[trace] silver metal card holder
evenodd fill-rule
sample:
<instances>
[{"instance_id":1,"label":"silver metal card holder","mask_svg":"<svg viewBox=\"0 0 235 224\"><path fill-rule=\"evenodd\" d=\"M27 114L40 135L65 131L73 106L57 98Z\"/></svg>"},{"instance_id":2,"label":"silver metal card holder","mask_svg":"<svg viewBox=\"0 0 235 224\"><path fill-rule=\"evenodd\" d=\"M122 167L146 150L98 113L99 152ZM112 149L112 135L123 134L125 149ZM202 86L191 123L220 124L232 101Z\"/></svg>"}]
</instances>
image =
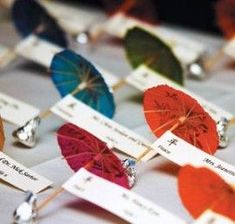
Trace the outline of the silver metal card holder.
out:
<instances>
[{"instance_id":1,"label":"silver metal card holder","mask_svg":"<svg viewBox=\"0 0 235 224\"><path fill-rule=\"evenodd\" d=\"M217 130L219 138L219 147L222 148L226 148L228 146L229 140L226 132L227 132L229 121L224 117L222 117L217 123Z\"/></svg>"},{"instance_id":2,"label":"silver metal card holder","mask_svg":"<svg viewBox=\"0 0 235 224\"><path fill-rule=\"evenodd\" d=\"M36 206L37 198L36 194L35 194L31 192L27 192L26 198L24 202L17 207L13 214L13 224L36 224L37 222L37 211Z\"/></svg>"},{"instance_id":3,"label":"silver metal card holder","mask_svg":"<svg viewBox=\"0 0 235 224\"><path fill-rule=\"evenodd\" d=\"M30 120L24 125L15 130L12 134L14 138L22 144L30 148L34 147L36 145L37 137L37 130L40 124L41 120L42 119L38 116Z\"/></svg>"},{"instance_id":4,"label":"silver metal card holder","mask_svg":"<svg viewBox=\"0 0 235 224\"><path fill-rule=\"evenodd\" d=\"M128 158L123 160L122 159L122 164L127 173L129 185L131 189L135 184L136 182L136 161L134 159Z\"/></svg>"}]
</instances>

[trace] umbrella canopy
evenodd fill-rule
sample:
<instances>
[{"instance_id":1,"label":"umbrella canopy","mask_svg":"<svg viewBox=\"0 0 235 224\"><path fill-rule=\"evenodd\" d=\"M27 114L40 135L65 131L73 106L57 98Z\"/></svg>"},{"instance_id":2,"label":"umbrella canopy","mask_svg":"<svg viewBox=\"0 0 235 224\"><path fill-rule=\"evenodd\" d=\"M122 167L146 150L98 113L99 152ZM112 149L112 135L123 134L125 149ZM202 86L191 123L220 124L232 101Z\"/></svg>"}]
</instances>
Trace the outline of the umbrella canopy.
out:
<instances>
[{"instance_id":1,"label":"umbrella canopy","mask_svg":"<svg viewBox=\"0 0 235 224\"><path fill-rule=\"evenodd\" d=\"M182 85L183 83L183 70L180 63L173 53L170 47L166 44L160 39L156 36L148 32L141 28L135 27L128 31L124 39L125 50L127 57L134 68L136 68L141 65L144 64L155 71L168 78Z\"/></svg>"},{"instance_id":2,"label":"umbrella canopy","mask_svg":"<svg viewBox=\"0 0 235 224\"><path fill-rule=\"evenodd\" d=\"M4 132L2 119L0 117L0 150L3 150L3 148L5 141L5 137Z\"/></svg>"},{"instance_id":3,"label":"umbrella canopy","mask_svg":"<svg viewBox=\"0 0 235 224\"><path fill-rule=\"evenodd\" d=\"M91 172L108 180L116 183L126 188L130 188L129 187L127 175L125 170L122 166L121 162L109 148L106 144L88 132L72 124L65 124L58 130L57 135L58 142L61 149L61 152L70 167L76 172L81 168L85 166Z\"/></svg>"},{"instance_id":4,"label":"umbrella canopy","mask_svg":"<svg viewBox=\"0 0 235 224\"><path fill-rule=\"evenodd\" d=\"M178 190L182 201L184 205L193 217L197 218L204 212L208 209L210 209L235 221L235 192L233 188L229 185L219 176L210 170L206 168L196 168L188 165L180 169L178 177Z\"/></svg>"},{"instance_id":5,"label":"umbrella canopy","mask_svg":"<svg viewBox=\"0 0 235 224\"><path fill-rule=\"evenodd\" d=\"M233 0L221 0L217 1L215 9L216 9L216 12L217 22L220 28L224 34L226 38L230 39L234 37L235 33L235 1Z\"/></svg>"},{"instance_id":6,"label":"umbrella canopy","mask_svg":"<svg viewBox=\"0 0 235 224\"><path fill-rule=\"evenodd\" d=\"M41 38L58 45L62 47L67 47L67 42L64 31L60 28L55 19L51 17L47 11L37 2L39 1L31 0L17 0L13 2L12 11L12 16L14 24L19 33L24 37L33 34L37 35Z\"/></svg>"},{"instance_id":7,"label":"umbrella canopy","mask_svg":"<svg viewBox=\"0 0 235 224\"><path fill-rule=\"evenodd\" d=\"M172 131L176 135L181 138L206 152L210 154L214 154L218 147L218 136L215 122L210 116L200 105L197 101L188 95L183 92L170 87L166 85L161 85L148 89L144 94L144 99L143 104L145 117L148 124L155 135L159 137L168 130Z\"/></svg>"},{"instance_id":8,"label":"umbrella canopy","mask_svg":"<svg viewBox=\"0 0 235 224\"><path fill-rule=\"evenodd\" d=\"M115 106L113 96L110 91L102 76L99 72L91 63L81 56L69 50L64 50L54 56L50 67L52 75L52 79L62 97L66 96L67 94L71 94L75 97L99 112L112 119L115 111Z\"/></svg>"}]
</instances>

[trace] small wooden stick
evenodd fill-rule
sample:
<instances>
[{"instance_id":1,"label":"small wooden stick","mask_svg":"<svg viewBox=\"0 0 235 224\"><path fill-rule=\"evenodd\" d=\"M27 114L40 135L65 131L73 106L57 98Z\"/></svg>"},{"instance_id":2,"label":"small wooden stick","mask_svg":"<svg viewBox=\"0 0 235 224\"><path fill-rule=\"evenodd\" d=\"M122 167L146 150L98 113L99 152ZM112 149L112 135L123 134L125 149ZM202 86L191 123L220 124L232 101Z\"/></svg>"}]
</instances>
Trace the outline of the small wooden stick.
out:
<instances>
[{"instance_id":1,"label":"small wooden stick","mask_svg":"<svg viewBox=\"0 0 235 224\"><path fill-rule=\"evenodd\" d=\"M120 79L117 83L112 86L113 91L115 91L120 88L126 84L126 80L124 79Z\"/></svg>"},{"instance_id":2,"label":"small wooden stick","mask_svg":"<svg viewBox=\"0 0 235 224\"><path fill-rule=\"evenodd\" d=\"M64 190L62 187L59 187L59 188L46 198L43 202L38 205L40 206L37 206L37 211L41 210L43 208L53 200L60 194L65 191Z\"/></svg>"},{"instance_id":3,"label":"small wooden stick","mask_svg":"<svg viewBox=\"0 0 235 224\"><path fill-rule=\"evenodd\" d=\"M221 60L219 59L222 59L224 55L223 49L222 48L220 49L216 52L215 53L214 55L209 58L204 62L205 70L209 72L210 72L215 65L217 63Z\"/></svg>"},{"instance_id":4,"label":"small wooden stick","mask_svg":"<svg viewBox=\"0 0 235 224\"><path fill-rule=\"evenodd\" d=\"M229 121L228 126L232 126L235 125L235 117L234 117L230 120Z\"/></svg>"},{"instance_id":5,"label":"small wooden stick","mask_svg":"<svg viewBox=\"0 0 235 224\"><path fill-rule=\"evenodd\" d=\"M46 118L52 114L53 113L49 110L51 109L47 109L47 110L40 113L39 117L42 119Z\"/></svg>"}]
</instances>

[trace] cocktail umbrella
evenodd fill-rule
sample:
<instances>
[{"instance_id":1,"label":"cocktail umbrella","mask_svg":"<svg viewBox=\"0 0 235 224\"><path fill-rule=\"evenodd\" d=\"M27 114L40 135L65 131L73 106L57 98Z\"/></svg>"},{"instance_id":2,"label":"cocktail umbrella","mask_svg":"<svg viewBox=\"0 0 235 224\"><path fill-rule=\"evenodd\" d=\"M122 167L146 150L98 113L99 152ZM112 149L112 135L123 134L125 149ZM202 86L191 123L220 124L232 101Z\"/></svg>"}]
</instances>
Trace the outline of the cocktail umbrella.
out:
<instances>
[{"instance_id":1,"label":"cocktail umbrella","mask_svg":"<svg viewBox=\"0 0 235 224\"><path fill-rule=\"evenodd\" d=\"M12 18L15 26L18 31L23 37L27 37L29 35L33 34L38 36L43 39L56 44L62 47L67 47L68 44L65 35L64 31L60 28L55 19L51 17L44 7L40 5L39 1L33 0L15 0L12 7Z\"/></svg>"},{"instance_id":2,"label":"cocktail umbrella","mask_svg":"<svg viewBox=\"0 0 235 224\"><path fill-rule=\"evenodd\" d=\"M0 118L0 150L3 150L3 148L5 141L5 137L4 133L3 124L1 117Z\"/></svg>"},{"instance_id":3,"label":"cocktail umbrella","mask_svg":"<svg viewBox=\"0 0 235 224\"><path fill-rule=\"evenodd\" d=\"M66 96L68 94L72 94L76 98L82 101L101 113L110 118L112 118L114 114L115 108L113 97L101 74L91 63L81 56L76 54L69 50L65 50L55 55L52 61L50 69L51 69L52 79L56 87L60 93L62 97Z\"/></svg>"},{"instance_id":4,"label":"cocktail umbrella","mask_svg":"<svg viewBox=\"0 0 235 224\"><path fill-rule=\"evenodd\" d=\"M65 124L58 130L57 134L57 138L63 157L67 162L70 167L76 172L81 168L84 168L97 175L110 181L129 189L128 177L126 171L123 167L121 162L105 143L100 140L88 132L72 124ZM64 191L63 188L59 188L59 189L55 191L47 198L43 202L38 205L37 210L40 210L44 207L62 192Z\"/></svg>"},{"instance_id":5,"label":"cocktail umbrella","mask_svg":"<svg viewBox=\"0 0 235 224\"><path fill-rule=\"evenodd\" d=\"M217 149L219 141L215 122L210 116L200 105L197 101L188 95L183 92L170 87L166 85L161 85L156 87L151 88L145 91L143 103L145 118L153 133L158 137L159 137L163 134L168 130L172 131L174 134L202 150L210 154L214 154Z\"/></svg>"},{"instance_id":6,"label":"cocktail umbrella","mask_svg":"<svg viewBox=\"0 0 235 224\"><path fill-rule=\"evenodd\" d=\"M180 169L178 177L178 189L180 197L184 205L191 215L195 218L199 217L199 216L208 209L214 210L213 211L229 218L235 222L235 192L234 187L228 184L219 176L208 168L197 168L187 165Z\"/></svg>"},{"instance_id":7,"label":"cocktail umbrella","mask_svg":"<svg viewBox=\"0 0 235 224\"><path fill-rule=\"evenodd\" d=\"M125 36L124 40L124 44L126 55L129 61L133 68L137 68L141 65L145 65L160 74L182 85L184 80L183 68L178 60L173 53L172 49L160 39L158 37L143 29L138 27L133 28L128 30L127 34ZM121 79L113 88L114 90L120 87L126 83L125 79Z\"/></svg>"},{"instance_id":8,"label":"cocktail umbrella","mask_svg":"<svg viewBox=\"0 0 235 224\"><path fill-rule=\"evenodd\" d=\"M97 138L93 135L83 129L76 126L72 124L65 124L58 130L57 135L58 143L60 147L62 155L66 160L69 166L76 172L87 164L90 164L89 171L108 180L116 183L126 188L129 188L128 180L125 169L122 166L121 162L109 148L106 144Z\"/></svg>"},{"instance_id":9,"label":"cocktail umbrella","mask_svg":"<svg viewBox=\"0 0 235 224\"><path fill-rule=\"evenodd\" d=\"M55 55L52 61L51 66L52 79L56 87L60 93L62 97L71 94L77 99L82 101L96 110L108 117L111 118L113 117L115 110L115 106L113 96L104 80L98 70L87 60L81 56L69 50L65 50ZM42 118L46 117L46 116L52 112L48 109L37 117L29 121L23 126L19 128L13 132L13 136L20 142L25 145L29 147L35 146L36 142L36 131Z\"/></svg>"},{"instance_id":10,"label":"cocktail umbrella","mask_svg":"<svg viewBox=\"0 0 235 224\"><path fill-rule=\"evenodd\" d=\"M182 85L184 80L182 67L180 63L173 53L170 47L161 40L161 39L147 31L141 28L135 27L129 30L126 35L124 41L125 48L126 54L133 68L137 68L141 65L145 65L157 72L170 79Z\"/></svg>"}]
</instances>

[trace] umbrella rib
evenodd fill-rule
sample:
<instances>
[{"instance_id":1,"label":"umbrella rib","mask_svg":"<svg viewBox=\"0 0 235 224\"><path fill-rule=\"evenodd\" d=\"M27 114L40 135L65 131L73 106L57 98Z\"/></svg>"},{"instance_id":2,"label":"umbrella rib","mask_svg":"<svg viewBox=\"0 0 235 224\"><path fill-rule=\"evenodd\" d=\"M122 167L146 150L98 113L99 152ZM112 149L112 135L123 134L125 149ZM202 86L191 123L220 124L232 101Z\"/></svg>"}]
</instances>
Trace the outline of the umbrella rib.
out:
<instances>
[{"instance_id":1,"label":"umbrella rib","mask_svg":"<svg viewBox=\"0 0 235 224\"><path fill-rule=\"evenodd\" d=\"M78 152L80 153L75 153L68 156L63 156L62 158L67 160L70 159L82 156L85 154L91 155L95 155L95 153L91 152Z\"/></svg>"},{"instance_id":2,"label":"umbrella rib","mask_svg":"<svg viewBox=\"0 0 235 224\"><path fill-rule=\"evenodd\" d=\"M62 137L66 139L75 140L76 141L80 141L80 140L74 137L65 135L58 133L57 132L57 136Z\"/></svg>"},{"instance_id":3,"label":"umbrella rib","mask_svg":"<svg viewBox=\"0 0 235 224\"><path fill-rule=\"evenodd\" d=\"M69 64L73 67L75 68L76 72L80 73L79 72L79 70L76 64L70 60L69 61L66 57L59 55L56 56L61 59L66 63Z\"/></svg>"},{"instance_id":4,"label":"umbrella rib","mask_svg":"<svg viewBox=\"0 0 235 224\"><path fill-rule=\"evenodd\" d=\"M169 112L172 110L167 109L165 110L144 110L144 113L152 113L157 112L155 113L165 112Z\"/></svg>"},{"instance_id":5,"label":"umbrella rib","mask_svg":"<svg viewBox=\"0 0 235 224\"><path fill-rule=\"evenodd\" d=\"M171 120L165 123L154 130L153 131L154 133L163 128L171 123L175 121L175 119L171 119Z\"/></svg>"},{"instance_id":6,"label":"umbrella rib","mask_svg":"<svg viewBox=\"0 0 235 224\"><path fill-rule=\"evenodd\" d=\"M60 75L67 76L71 76L80 78L74 74L75 73L65 71L63 70L51 70L52 73L56 73Z\"/></svg>"},{"instance_id":7,"label":"umbrella rib","mask_svg":"<svg viewBox=\"0 0 235 224\"><path fill-rule=\"evenodd\" d=\"M195 107L197 103L196 101L195 101L192 107L186 115L185 117L188 119L188 118Z\"/></svg>"},{"instance_id":8,"label":"umbrella rib","mask_svg":"<svg viewBox=\"0 0 235 224\"><path fill-rule=\"evenodd\" d=\"M87 84L88 85L92 84L95 80L101 78L99 76L95 76L90 79L88 79ZM90 72L90 71L89 70L89 72ZM88 74L89 74L89 73L88 72ZM88 77L89 77L89 76L88 75Z\"/></svg>"},{"instance_id":9,"label":"umbrella rib","mask_svg":"<svg viewBox=\"0 0 235 224\"><path fill-rule=\"evenodd\" d=\"M77 82L77 80L73 80L73 82L71 79L70 81L66 81L58 83L55 83L56 86L59 87L70 84L76 82Z\"/></svg>"}]
</instances>

